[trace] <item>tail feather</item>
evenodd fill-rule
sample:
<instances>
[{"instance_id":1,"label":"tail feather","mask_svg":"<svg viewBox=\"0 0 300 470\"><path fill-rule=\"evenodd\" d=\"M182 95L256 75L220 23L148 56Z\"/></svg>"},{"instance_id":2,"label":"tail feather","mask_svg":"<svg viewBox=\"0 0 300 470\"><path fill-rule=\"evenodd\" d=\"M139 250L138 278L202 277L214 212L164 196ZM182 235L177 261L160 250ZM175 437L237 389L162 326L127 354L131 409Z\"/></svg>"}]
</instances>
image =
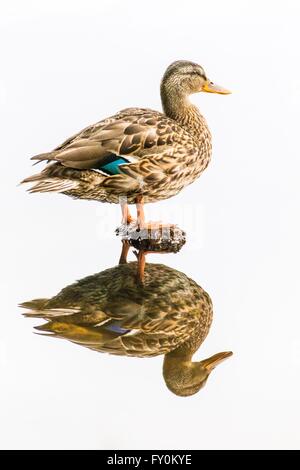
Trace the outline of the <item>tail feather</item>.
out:
<instances>
[{"instance_id":1,"label":"tail feather","mask_svg":"<svg viewBox=\"0 0 300 470\"><path fill-rule=\"evenodd\" d=\"M34 310L38 310L43 309L46 305L48 301L49 300L45 298L41 298L39 299L35 299L30 301L26 301L19 304L19 307Z\"/></svg>"},{"instance_id":2,"label":"tail feather","mask_svg":"<svg viewBox=\"0 0 300 470\"><path fill-rule=\"evenodd\" d=\"M74 175L78 178L77 172L70 175L70 169L64 168L60 164L54 163L54 164L47 166L44 170L37 174L32 175L28 177L21 181L21 184L32 183L36 183L27 190L31 193L42 192L64 192L76 188L80 183L79 179L74 179ZM69 179L71 175L73 179Z\"/></svg>"},{"instance_id":3,"label":"tail feather","mask_svg":"<svg viewBox=\"0 0 300 470\"><path fill-rule=\"evenodd\" d=\"M31 182L38 181L42 179L42 173L37 173L39 174L35 174L28 177L21 181L20 184L30 183Z\"/></svg>"},{"instance_id":4,"label":"tail feather","mask_svg":"<svg viewBox=\"0 0 300 470\"><path fill-rule=\"evenodd\" d=\"M29 309L29 311L22 314L26 317L37 318L41 318L46 319L50 321L53 319L58 319L58 321L67 317L72 317L80 312L80 308L54 308L48 309L43 306L45 305L33 305L34 301L31 302L25 302L19 305L22 309L23 308Z\"/></svg>"},{"instance_id":5,"label":"tail feather","mask_svg":"<svg viewBox=\"0 0 300 470\"><path fill-rule=\"evenodd\" d=\"M54 179L45 179L41 180L36 184L29 188L28 190L30 193L45 192L64 192L75 188L78 186L78 182L69 180L63 180L56 178L52 178Z\"/></svg>"}]
</instances>

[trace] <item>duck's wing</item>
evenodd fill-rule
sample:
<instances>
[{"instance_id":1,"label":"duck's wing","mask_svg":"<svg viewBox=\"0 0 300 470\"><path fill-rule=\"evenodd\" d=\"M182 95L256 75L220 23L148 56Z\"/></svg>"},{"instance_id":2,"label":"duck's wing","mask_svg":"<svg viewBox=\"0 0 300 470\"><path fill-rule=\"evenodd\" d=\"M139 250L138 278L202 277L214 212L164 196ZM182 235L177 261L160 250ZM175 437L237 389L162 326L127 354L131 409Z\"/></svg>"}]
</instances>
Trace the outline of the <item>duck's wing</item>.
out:
<instances>
[{"instance_id":1,"label":"duck's wing","mask_svg":"<svg viewBox=\"0 0 300 470\"><path fill-rule=\"evenodd\" d=\"M199 326L200 316L201 318L200 309L196 307L194 310L187 311L186 306L174 305L172 310L172 305L166 306L149 306L145 303L136 307L134 314L132 307L130 310L131 314L123 318L113 319L102 326L103 330L118 332L117 336L109 341L104 342L96 349L113 354L140 357L149 357L167 353L175 349L187 340Z\"/></svg>"},{"instance_id":2,"label":"duck's wing","mask_svg":"<svg viewBox=\"0 0 300 470\"><path fill-rule=\"evenodd\" d=\"M106 302L102 310L96 309L90 305L83 306L67 305L62 307L60 302L53 305L53 301L47 302L43 299L24 303L20 306L32 310L24 314L29 317L36 317L46 319L47 323L35 328L41 332L51 333L55 337L67 339L73 342L91 349L118 355L141 357L149 357L167 353L175 349L189 338L202 321L206 321L202 314L198 303L192 308L182 301L182 295L179 289L178 295L174 294L172 302L168 299L160 298L145 301L141 298L129 299L128 295L116 294L113 299Z\"/></svg>"},{"instance_id":3,"label":"duck's wing","mask_svg":"<svg viewBox=\"0 0 300 470\"><path fill-rule=\"evenodd\" d=\"M98 351L112 354L139 357L149 357L167 353L175 349L186 341L199 326L200 319L198 314L199 310L192 312L176 312L175 316L161 314L159 318L146 317L144 313L141 320L141 312L144 306L132 304L126 308L130 308L130 315L122 319L123 314L100 312L95 313L93 322L98 315L99 323L93 324L86 312L76 312L77 317L75 320L75 313L60 311L53 309L43 313L39 311L39 315L27 314L27 316L42 316L49 321L45 324L35 328L41 332L52 333L52 336L67 339L75 343Z\"/></svg>"},{"instance_id":4,"label":"duck's wing","mask_svg":"<svg viewBox=\"0 0 300 470\"><path fill-rule=\"evenodd\" d=\"M51 152L32 157L33 160L44 161L55 161L60 163L64 166L82 170L89 169L101 169L122 157L119 167L122 173L129 174L130 163L135 163L145 158L167 155L172 156L175 145L178 151L193 147L193 139L189 133L173 120L161 113L147 109L133 108L128 108L113 116L86 128L70 138Z\"/></svg>"}]
</instances>

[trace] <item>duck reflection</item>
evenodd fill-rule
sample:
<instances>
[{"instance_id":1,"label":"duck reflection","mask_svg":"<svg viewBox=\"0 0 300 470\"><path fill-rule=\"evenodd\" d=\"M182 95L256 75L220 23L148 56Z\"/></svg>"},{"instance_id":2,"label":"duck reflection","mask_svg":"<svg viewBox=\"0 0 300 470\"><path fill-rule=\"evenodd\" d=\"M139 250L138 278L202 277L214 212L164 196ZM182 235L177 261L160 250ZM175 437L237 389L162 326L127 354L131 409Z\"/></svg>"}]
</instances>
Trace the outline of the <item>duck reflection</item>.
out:
<instances>
[{"instance_id":1,"label":"duck reflection","mask_svg":"<svg viewBox=\"0 0 300 470\"><path fill-rule=\"evenodd\" d=\"M209 295L198 285L183 273L162 264L147 263L144 269L142 284L136 281L139 268L139 261L122 264L85 278L65 288L52 299L38 299L20 304L25 308L31 310L25 316L42 318L48 322L36 328L40 333L66 339L82 346L98 351L117 355L139 357L143 358L164 355L163 376L169 390L179 396L187 396L195 394L204 386L211 371L220 363L232 354L231 352L220 352L207 359L197 362L192 362L192 357L208 334L213 316L212 304Z\"/></svg>"}]
</instances>

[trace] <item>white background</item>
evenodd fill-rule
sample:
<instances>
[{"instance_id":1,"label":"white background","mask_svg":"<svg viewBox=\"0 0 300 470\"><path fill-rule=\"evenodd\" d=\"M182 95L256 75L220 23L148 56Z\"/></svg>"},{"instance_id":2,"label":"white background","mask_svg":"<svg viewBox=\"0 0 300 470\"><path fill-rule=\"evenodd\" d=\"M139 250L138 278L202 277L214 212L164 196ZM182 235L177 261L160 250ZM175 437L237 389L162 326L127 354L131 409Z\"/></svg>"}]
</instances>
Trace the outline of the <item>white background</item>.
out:
<instances>
[{"instance_id":1,"label":"white background","mask_svg":"<svg viewBox=\"0 0 300 470\"><path fill-rule=\"evenodd\" d=\"M28 1L1 0L0 38L1 160L1 218L0 427L1 448L99 448L166 448L181 449L299 448L300 344L299 273L300 269L299 244L299 111L300 107L299 24L300 5L298 1L201 1L90 1ZM32 335L32 328L37 322L22 317L17 302L53 295L73 281L116 264L120 242L110 235L118 222L119 208L94 202L76 201L60 195L29 195L17 182L34 171L28 157L51 149L77 130L128 106L139 106L160 109L159 82L166 65L177 59L189 59L202 64L211 80L233 90L230 96L203 94L192 97L208 120L214 139L213 161L199 180L175 198L146 208L147 214L180 223L188 232L189 242L179 255L152 256L150 261L165 263L186 273L206 289L214 301L214 322L209 336L195 356L200 359L222 350L234 350L234 356L215 370L202 391L190 398L178 398L166 389L161 374L162 359L128 359L99 354L66 342Z\"/></svg>"}]
</instances>

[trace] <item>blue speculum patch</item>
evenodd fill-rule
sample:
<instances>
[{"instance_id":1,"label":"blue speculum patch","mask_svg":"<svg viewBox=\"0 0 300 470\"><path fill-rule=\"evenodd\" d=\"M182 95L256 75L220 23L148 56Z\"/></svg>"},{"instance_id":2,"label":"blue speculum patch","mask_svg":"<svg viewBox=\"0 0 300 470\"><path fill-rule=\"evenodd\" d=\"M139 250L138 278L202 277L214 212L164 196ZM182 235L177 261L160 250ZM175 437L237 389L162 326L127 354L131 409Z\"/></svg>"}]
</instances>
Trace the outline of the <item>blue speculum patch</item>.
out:
<instances>
[{"instance_id":1,"label":"blue speculum patch","mask_svg":"<svg viewBox=\"0 0 300 470\"><path fill-rule=\"evenodd\" d=\"M125 163L127 163L129 162L125 159L121 157L117 157L116 160L115 160L100 167L100 169L109 175L111 175L120 174L121 172L119 166Z\"/></svg>"},{"instance_id":2,"label":"blue speculum patch","mask_svg":"<svg viewBox=\"0 0 300 470\"><path fill-rule=\"evenodd\" d=\"M110 324L106 326L105 325L105 329L112 332L120 334L125 334L129 332L131 330L123 328L118 325L114 324Z\"/></svg>"}]
</instances>

